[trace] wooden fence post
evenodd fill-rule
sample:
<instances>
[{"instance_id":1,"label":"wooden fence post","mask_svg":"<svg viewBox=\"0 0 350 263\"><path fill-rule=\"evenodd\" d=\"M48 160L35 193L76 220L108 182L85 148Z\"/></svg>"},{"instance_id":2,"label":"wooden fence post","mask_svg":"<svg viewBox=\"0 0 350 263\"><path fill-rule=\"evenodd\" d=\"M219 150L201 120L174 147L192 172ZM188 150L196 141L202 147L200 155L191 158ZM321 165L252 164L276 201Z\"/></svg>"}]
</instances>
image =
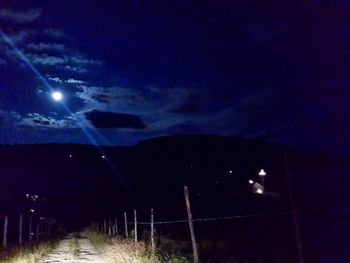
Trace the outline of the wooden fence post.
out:
<instances>
[{"instance_id":1,"label":"wooden fence post","mask_svg":"<svg viewBox=\"0 0 350 263\"><path fill-rule=\"evenodd\" d=\"M186 186L184 186L184 192L186 204L187 211L189 224L191 239L193 249L193 253L194 263L199 263L198 249L194 231L192 214L191 209L189 197L188 187Z\"/></svg>"},{"instance_id":2,"label":"wooden fence post","mask_svg":"<svg viewBox=\"0 0 350 263\"><path fill-rule=\"evenodd\" d=\"M22 236L23 232L22 234L23 230L23 214L20 214L19 221L19 233L18 240L20 245L21 245L23 240L22 241L23 234Z\"/></svg>"},{"instance_id":3,"label":"wooden fence post","mask_svg":"<svg viewBox=\"0 0 350 263\"><path fill-rule=\"evenodd\" d=\"M136 244L138 240L137 225L137 212L135 208L134 210L134 239Z\"/></svg>"},{"instance_id":4,"label":"wooden fence post","mask_svg":"<svg viewBox=\"0 0 350 263\"><path fill-rule=\"evenodd\" d=\"M154 211L152 207L151 212L151 253L153 257L155 254L155 248L154 233Z\"/></svg>"},{"instance_id":5,"label":"wooden fence post","mask_svg":"<svg viewBox=\"0 0 350 263\"><path fill-rule=\"evenodd\" d=\"M297 244L299 263L303 263L305 262L303 246L301 234L300 224L300 220L298 211L296 207L296 203L293 194L289 169L289 161L287 152L284 153L285 165L285 172L286 178L289 197L292 209L293 220L294 224L295 236Z\"/></svg>"},{"instance_id":6,"label":"wooden fence post","mask_svg":"<svg viewBox=\"0 0 350 263\"><path fill-rule=\"evenodd\" d=\"M108 226L108 233L111 237L112 233L112 220L110 216Z\"/></svg>"},{"instance_id":7,"label":"wooden fence post","mask_svg":"<svg viewBox=\"0 0 350 263\"><path fill-rule=\"evenodd\" d=\"M8 216L5 216L4 221L3 236L3 248L6 248L7 246L7 242L8 226Z\"/></svg>"},{"instance_id":8,"label":"wooden fence post","mask_svg":"<svg viewBox=\"0 0 350 263\"><path fill-rule=\"evenodd\" d=\"M32 214L30 214L29 221L29 233L28 240L31 241L32 241Z\"/></svg>"},{"instance_id":9,"label":"wooden fence post","mask_svg":"<svg viewBox=\"0 0 350 263\"><path fill-rule=\"evenodd\" d=\"M40 218L38 222L37 221L36 232L36 240L40 239L39 238L40 232Z\"/></svg>"},{"instance_id":10,"label":"wooden fence post","mask_svg":"<svg viewBox=\"0 0 350 263\"><path fill-rule=\"evenodd\" d=\"M127 220L127 216L126 212L124 212L124 216L125 226L125 234L128 239L128 229Z\"/></svg>"},{"instance_id":11,"label":"wooden fence post","mask_svg":"<svg viewBox=\"0 0 350 263\"><path fill-rule=\"evenodd\" d=\"M118 234L118 227L117 216L115 216L115 236L119 235Z\"/></svg>"},{"instance_id":12,"label":"wooden fence post","mask_svg":"<svg viewBox=\"0 0 350 263\"><path fill-rule=\"evenodd\" d=\"M107 223L106 219L104 219L103 224L103 232L106 233L107 233Z\"/></svg>"}]
</instances>

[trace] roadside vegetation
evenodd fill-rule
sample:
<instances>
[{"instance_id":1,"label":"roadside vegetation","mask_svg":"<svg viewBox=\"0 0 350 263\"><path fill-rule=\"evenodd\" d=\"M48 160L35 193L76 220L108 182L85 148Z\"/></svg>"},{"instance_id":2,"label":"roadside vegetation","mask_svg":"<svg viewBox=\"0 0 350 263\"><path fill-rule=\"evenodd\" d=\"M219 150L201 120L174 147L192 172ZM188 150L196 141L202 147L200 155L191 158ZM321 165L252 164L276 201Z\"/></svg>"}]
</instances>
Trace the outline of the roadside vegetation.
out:
<instances>
[{"instance_id":1,"label":"roadside vegetation","mask_svg":"<svg viewBox=\"0 0 350 263\"><path fill-rule=\"evenodd\" d=\"M20 247L8 248L10 249L0 251L0 263L35 263L40 259L51 253L57 246L60 240L50 240L52 241L47 241L35 242L29 245L29 244Z\"/></svg>"},{"instance_id":2,"label":"roadside vegetation","mask_svg":"<svg viewBox=\"0 0 350 263\"><path fill-rule=\"evenodd\" d=\"M80 251L79 243L78 238L79 234L75 234L73 238L71 240L69 245L70 251L74 258L78 258Z\"/></svg>"},{"instance_id":3,"label":"roadside vegetation","mask_svg":"<svg viewBox=\"0 0 350 263\"><path fill-rule=\"evenodd\" d=\"M186 263L191 262L188 257L182 255L177 251L177 247L175 241L171 246L168 241L167 248L171 247L170 251L162 251L161 247L152 255L150 247L148 243L144 241L139 241L136 245L133 239L128 239L116 237L111 237L105 234L90 230L88 230L87 235L93 246L109 260L109 262L118 263Z\"/></svg>"}]
</instances>

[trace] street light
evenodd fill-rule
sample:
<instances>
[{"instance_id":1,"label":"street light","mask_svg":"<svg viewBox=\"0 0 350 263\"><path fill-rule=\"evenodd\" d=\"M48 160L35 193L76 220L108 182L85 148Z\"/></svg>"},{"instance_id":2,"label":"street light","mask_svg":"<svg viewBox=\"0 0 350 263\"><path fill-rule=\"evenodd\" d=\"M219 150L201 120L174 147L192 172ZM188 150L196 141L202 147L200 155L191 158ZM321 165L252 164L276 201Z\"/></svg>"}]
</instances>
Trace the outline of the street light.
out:
<instances>
[{"instance_id":1,"label":"street light","mask_svg":"<svg viewBox=\"0 0 350 263\"><path fill-rule=\"evenodd\" d=\"M260 172L259 170L258 174L261 179L261 185L264 186L265 184L265 178L267 175L267 174L264 169L260 169Z\"/></svg>"},{"instance_id":2,"label":"street light","mask_svg":"<svg viewBox=\"0 0 350 263\"><path fill-rule=\"evenodd\" d=\"M258 175L263 177L267 175L264 169L260 169L259 173L258 174Z\"/></svg>"}]
</instances>

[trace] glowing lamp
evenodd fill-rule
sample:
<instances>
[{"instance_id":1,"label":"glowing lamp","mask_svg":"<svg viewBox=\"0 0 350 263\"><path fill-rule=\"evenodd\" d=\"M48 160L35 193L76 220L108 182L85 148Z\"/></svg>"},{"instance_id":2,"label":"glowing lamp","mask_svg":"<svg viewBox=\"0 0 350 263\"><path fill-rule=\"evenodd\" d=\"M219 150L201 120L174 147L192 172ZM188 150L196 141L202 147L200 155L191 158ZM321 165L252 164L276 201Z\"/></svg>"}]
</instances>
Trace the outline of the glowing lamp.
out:
<instances>
[{"instance_id":1,"label":"glowing lamp","mask_svg":"<svg viewBox=\"0 0 350 263\"><path fill-rule=\"evenodd\" d=\"M261 169L258 174L260 176L266 176L267 175L264 169Z\"/></svg>"},{"instance_id":2,"label":"glowing lamp","mask_svg":"<svg viewBox=\"0 0 350 263\"><path fill-rule=\"evenodd\" d=\"M260 188L256 190L256 193L261 194L263 194L263 189L260 189Z\"/></svg>"}]
</instances>

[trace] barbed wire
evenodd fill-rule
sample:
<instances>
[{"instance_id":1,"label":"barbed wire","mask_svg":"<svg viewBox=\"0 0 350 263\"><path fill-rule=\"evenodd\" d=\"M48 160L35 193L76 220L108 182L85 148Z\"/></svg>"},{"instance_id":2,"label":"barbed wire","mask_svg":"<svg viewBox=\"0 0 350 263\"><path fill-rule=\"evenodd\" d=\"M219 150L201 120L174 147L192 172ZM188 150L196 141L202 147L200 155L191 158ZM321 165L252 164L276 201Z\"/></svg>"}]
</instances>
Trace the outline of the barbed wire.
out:
<instances>
[{"instance_id":1,"label":"barbed wire","mask_svg":"<svg viewBox=\"0 0 350 263\"><path fill-rule=\"evenodd\" d=\"M219 221L232 220L237 219L252 218L268 216L277 216L290 215L294 213L296 211L280 211L280 212L258 213L252 214L238 215L219 217L215 217L199 218L191 220L194 222L202 222ZM347 208L343 207L344 208L326 209L321 209L301 210L297 211L302 214L317 213L321 213L326 211L329 212L333 212L341 210L342 211L346 211L350 210L350 208L346 207ZM153 222L154 225L171 224L183 223L187 223L190 221L187 219L179 219L179 220L157 221ZM152 222L142 221L136 223L139 225L148 225L152 224ZM134 221L130 221L126 223L129 225L134 225L135 223ZM125 225L125 222L117 222L118 225Z\"/></svg>"},{"instance_id":2,"label":"barbed wire","mask_svg":"<svg viewBox=\"0 0 350 263\"><path fill-rule=\"evenodd\" d=\"M283 211L281 212L264 213L260 214L252 214L240 215L221 217L215 217L201 218L191 220L194 222L201 222L218 221L229 220L246 218L250 218L266 216L274 216L291 214L294 212L290 211ZM155 225L168 224L187 223L190 221L185 219L186 220L179 220L159 221L155 221L153 224ZM137 222L138 225L149 225L153 223L149 222L141 221L142 222ZM127 224L131 224L132 225L136 223L134 222L127 222ZM125 224L125 222L118 222L118 224Z\"/></svg>"}]
</instances>

